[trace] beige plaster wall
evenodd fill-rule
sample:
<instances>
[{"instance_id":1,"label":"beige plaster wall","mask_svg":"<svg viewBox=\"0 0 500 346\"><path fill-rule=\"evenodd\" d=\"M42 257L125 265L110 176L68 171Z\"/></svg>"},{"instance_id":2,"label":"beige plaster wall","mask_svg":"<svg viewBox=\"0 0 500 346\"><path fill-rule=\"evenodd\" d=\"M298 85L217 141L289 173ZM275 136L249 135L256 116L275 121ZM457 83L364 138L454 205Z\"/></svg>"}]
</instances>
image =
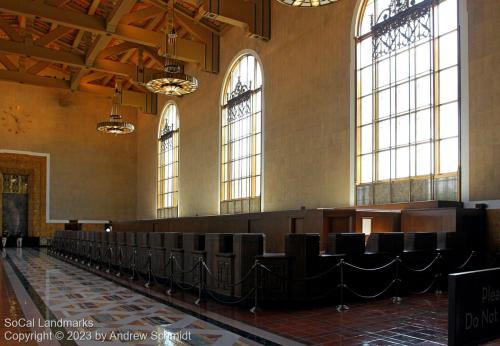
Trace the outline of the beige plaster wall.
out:
<instances>
[{"instance_id":1,"label":"beige plaster wall","mask_svg":"<svg viewBox=\"0 0 500 346\"><path fill-rule=\"evenodd\" d=\"M469 18L469 40L470 106L470 199L475 200L483 200L500 199L500 139L499 135L500 127L500 16L500 0L468 0Z\"/></svg>"},{"instance_id":2,"label":"beige plaster wall","mask_svg":"<svg viewBox=\"0 0 500 346\"><path fill-rule=\"evenodd\" d=\"M180 216L218 214L219 144L219 101L223 78L233 58L244 49L255 50L263 63L265 96L264 119L264 210L268 211L289 209L340 206L349 205L350 157L349 136L350 114L351 26L357 0L343 0L333 5L317 9L302 10L272 3L272 41L264 42L250 38L241 29L231 28L221 39L221 72L216 76L191 68L190 72L200 79L200 89L194 94L175 100L179 106L181 130L180 143ZM470 196L472 200L500 199L500 141L497 133L500 128L499 98L500 60L500 2L496 0L469 1L467 5L469 16L470 127ZM156 164L156 156L149 154L155 151L156 143L144 140L137 143L143 164L138 170L138 218L154 217L150 196L155 193L155 186L149 182L157 173L148 167ZM141 130L144 137L155 136L156 124L147 123Z\"/></svg>"},{"instance_id":3,"label":"beige plaster wall","mask_svg":"<svg viewBox=\"0 0 500 346\"><path fill-rule=\"evenodd\" d=\"M224 76L233 59L244 49L255 50L262 61L264 78L264 211L294 209L345 205L349 203L349 121L350 31L355 2L347 0L318 10L299 10L281 5L276 2L272 2L272 20L273 26L272 41L265 42L250 38L242 29L232 28L221 39L221 72L217 75L210 74L191 68L190 72L200 80L200 88L195 94L173 100L180 106L180 216L218 214L219 178L220 95ZM149 167L141 166L138 173L138 218L154 217L154 211L150 210L149 196L155 193L155 186L145 182L154 178ZM149 165L156 163L156 157L150 154L156 150L156 143L138 140L140 161L148 156ZM141 117L139 131L149 131L150 138L154 137L158 128L150 123L144 124ZM163 105L168 98L162 98Z\"/></svg>"},{"instance_id":4,"label":"beige plaster wall","mask_svg":"<svg viewBox=\"0 0 500 346\"><path fill-rule=\"evenodd\" d=\"M59 90L4 82L0 82L0 149L46 153L50 153L50 219L55 220L78 219L83 220L132 219L136 217L136 189L137 141L136 135L122 136L106 135L96 132L96 124L108 116L111 105L110 99L85 93L71 93ZM129 108L123 111L131 121L136 122L136 110Z\"/></svg>"},{"instance_id":5,"label":"beige plaster wall","mask_svg":"<svg viewBox=\"0 0 500 346\"><path fill-rule=\"evenodd\" d=\"M221 72L216 75L203 72L192 66L187 69L200 80L200 89L195 94L175 99L180 111L180 216L217 214L219 190L219 102L224 74L237 54L245 49L255 50L262 61L264 77L264 211L349 205L350 158L349 137L351 97L351 25L357 0L343 0L333 5L318 9L295 9L272 2L272 41L266 42L253 39L239 28L229 29L221 38ZM0 82L0 148L52 153L51 211L53 219L129 219L155 218L157 124L159 117L142 114L128 114L138 127L135 135L121 137L100 135L95 130L95 123L109 112L110 100L88 94L72 94L70 106L60 107L58 99L60 91ZM498 0L469 0L467 4L469 13L470 143L470 196L472 200L500 199L500 143L497 133L500 127L499 99L500 60L500 4ZM160 104L164 105L168 98L162 98Z\"/></svg>"}]
</instances>

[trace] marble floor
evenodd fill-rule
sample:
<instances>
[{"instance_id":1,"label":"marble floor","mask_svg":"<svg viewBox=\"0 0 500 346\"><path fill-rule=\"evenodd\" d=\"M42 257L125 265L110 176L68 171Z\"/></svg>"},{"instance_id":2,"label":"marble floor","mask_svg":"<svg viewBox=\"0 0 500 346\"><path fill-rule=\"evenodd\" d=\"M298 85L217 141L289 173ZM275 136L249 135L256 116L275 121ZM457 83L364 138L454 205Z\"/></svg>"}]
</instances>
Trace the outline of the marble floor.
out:
<instances>
[{"instance_id":1,"label":"marble floor","mask_svg":"<svg viewBox=\"0 0 500 346\"><path fill-rule=\"evenodd\" d=\"M14 291L18 301L25 302L25 318L33 318L40 333L44 331L52 334L49 340L44 340L38 344L85 345L108 345L124 343L138 345L238 345L279 344L260 337L258 331L243 336L154 300L81 269L47 255L41 251L29 249L18 250L8 249L2 260L2 282L7 279L14 290L2 289L2 298L8 300L12 310L2 311L2 319L9 315L18 317L22 315L21 308L15 302ZM45 321L65 323L65 325L44 326ZM280 344L298 344L276 336ZM61 335L66 335L61 342L54 339ZM4 337L0 344L11 344Z\"/></svg>"},{"instance_id":2,"label":"marble floor","mask_svg":"<svg viewBox=\"0 0 500 346\"><path fill-rule=\"evenodd\" d=\"M165 288L158 284L147 290L139 281L132 281L86 267L80 267L47 255L42 251L26 249L21 252L10 249L0 261L0 292L2 301L8 301L7 305L1 304L2 319L12 316L51 321L64 320L92 322L92 326L83 326L59 328L35 327L31 331L54 333L61 332L79 340L44 340L38 345L107 345L123 343L138 345L282 345L290 346L299 345L345 346L356 345L447 345L447 295L428 294L404 297L402 304L394 304L388 299L352 304L349 311L337 313L334 306L323 306L305 309L292 308L280 309L265 308L255 316L246 309L219 304L209 299L199 306L193 305L194 295L177 293L172 297L164 296ZM4 332L28 333L27 328L4 328L0 332L0 345L14 345L1 339ZM130 340L135 334L145 340ZM487 345L500 345L499 339ZM184 335L189 340L181 340Z\"/></svg>"}]
</instances>

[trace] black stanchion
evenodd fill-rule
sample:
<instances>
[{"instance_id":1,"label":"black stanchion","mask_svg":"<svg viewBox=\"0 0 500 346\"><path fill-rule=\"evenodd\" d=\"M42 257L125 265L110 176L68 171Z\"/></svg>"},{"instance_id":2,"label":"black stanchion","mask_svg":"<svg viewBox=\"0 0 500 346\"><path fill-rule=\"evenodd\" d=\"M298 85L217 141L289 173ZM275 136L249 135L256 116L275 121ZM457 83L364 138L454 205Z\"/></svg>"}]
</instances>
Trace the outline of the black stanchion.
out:
<instances>
[{"instance_id":1,"label":"black stanchion","mask_svg":"<svg viewBox=\"0 0 500 346\"><path fill-rule=\"evenodd\" d=\"M118 248L118 271L116 275L117 277L121 277L122 273L122 269L123 253L123 249L120 245Z\"/></svg>"},{"instance_id":2,"label":"black stanchion","mask_svg":"<svg viewBox=\"0 0 500 346\"><path fill-rule=\"evenodd\" d=\"M147 265L148 269L148 280L145 284L146 289L151 287L152 269L151 256L152 256L150 248L148 251L148 257L146 265Z\"/></svg>"},{"instance_id":3,"label":"black stanchion","mask_svg":"<svg viewBox=\"0 0 500 346\"><path fill-rule=\"evenodd\" d=\"M202 301L203 296L204 278L204 264L203 257L199 257L199 277L198 294L198 298L195 302L196 305L200 305L200 304Z\"/></svg>"},{"instance_id":4,"label":"black stanchion","mask_svg":"<svg viewBox=\"0 0 500 346\"><path fill-rule=\"evenodd\" d=\"M442 265L441 261L442 257L441 253L438 253L437 257L436 266L436 281L437 279L435 294L438 295L438 296L443 294L442 283L442 276L443 278L442 271Z\"/></svg>"},{"instance_id":5,"label":"black stanchion","mask_svg":"<svg viewBox=\"0 0 500 346\"><path fill-rule=\"evenodd\" d=\"M88 255L88 262L87 264L89 267L92 266L92 253L93 245L91 245L89 246Z\"/></svg>"},{"instance_id":6,"label":"black stanchion","mask_svg":"<svg viewBox=\"0 0 500 346\"><path fill-rule=\"evenodd\" d=\"M170 253L169 259L169 263L166 264L171 266L170 267L169 284L169 288L166 293L170 296L175 292L174 279L174 275L175 267L174 258L172 254Z\"/></svg>"},{"instance_id":7,"label":"black stanchion","mask_svg":"<svg viewBox=\"0 0 500 346\"><path fill-rule=\"evenodd\" d=\"M98 271L100 269L100 265L102 261L101 251L101 247L99 244L97 247L97 254L98 254L96 262L97 262L95 267Z\"/></svg>"},{"instance_id":8,"label":"black stanchion","mask_svg":"<svg viewBox=\"0 0 500 346\"><path fill-rule=\"evenodd\" d=\"M340 289L339 296L340 302L336 309L339 312L341 312L349 310L349 307L345 304L344 299L344 290L346 287L344 280L344 261L343 257L340 261Z\"/></svg>"},{"instance_id":9,"label":"black stanchion","mask_svg":"<svg viewBox=\"0 0 500 346\"><path fill-rule=\"evenodd\" d=\"M111 247L109 247L108 250L108 267L106 271L106 273L111 273L112 266L112 262L113 252Z\"/></svg>"},{"instance_id":10,"label":"black stanchion","mask_svg":"<svg viewBox=\"0 0 500 346\"><path fill-rule=\"evenodd\" d=\"M256 260L254 266L254 306L249 310L253 314L260 312L260 311L258 303L259 296L258 298L259 284L260 264L258 260Z\"/></svg>"},{"instance_id":11,"label":"black stanchion","mask_svg":"<svg viewBox=\"0 0 500 346\"><path fill-rule=\"evenodd\" d=\"M133 280L137 279L136 278L136 250L134 247L133 251L131 265L130 264L132 273L130 278L128 279Z\"/></svg>"},{"instance_id":12,"label":"black stanchion","mask_svg":"<svg viewBox=\"0 0 500 346\"><path fill-rule=\"evenodd\" d=\"M394 297L392 297L391 301L396 304L397 304L401 303L402 299L400 295L400 286L402 281L400 278L400 268L401 260L399 256L396 257L395 266L396 266L395 273L395 281L394 279L395 285L395 293Z\"/></svg>"}]
</instances>

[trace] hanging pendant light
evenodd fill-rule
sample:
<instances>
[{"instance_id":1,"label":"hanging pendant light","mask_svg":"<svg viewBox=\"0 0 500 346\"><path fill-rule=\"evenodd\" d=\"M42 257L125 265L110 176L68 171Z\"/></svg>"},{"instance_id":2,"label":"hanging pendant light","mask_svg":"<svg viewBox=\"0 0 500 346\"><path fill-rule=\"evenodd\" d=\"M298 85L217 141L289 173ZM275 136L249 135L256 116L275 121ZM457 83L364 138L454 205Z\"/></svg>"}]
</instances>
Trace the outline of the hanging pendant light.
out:
<instances>
[{"instance_id":1,"label":"hanging pendant light","mask_svg":"<svg viewBox=\"0 0 500 346\"><path fill-rule=\"evenodd\" d=\"M115 92L113 98L111 113L108 121L99 122L97 125L97 130L104 133L109 134L128 134L133 132L135 128L133 124L122 120L122 117L119 113L119 109L121 105L122 96L121 87L121 83L117 81L115 85Z\"/></svg>"},{"instance_id":2,"label":"hanging pendant light","mask_svg":"<svg viewBox=\"0 0 500 346\"><path fill-rule=\"evenodd\" d=\"M164 71L153 74L152 79L147 83L145 85L148 90L154 93L164 94L170 96L182 96L196 91L198 87L198 81L196 78L184 73L184 67L183 63L175 58L176 54L176 44L177 34L174 25L174 12L175 0L170 3L170 11L167 12L168 21L167 22L168 27L167 27L165 56L166 58Z\"/></svg>"},{"instance_id":3,"label":"hanging pendant light","mask_svg":"<svg viewBox=\"0 0 500 346\"><path fill-rule=\"evenodd\" d=\"M337 2L337 0L276 0L279 2L283 4L295 7L317 7L331 4L335 2Z\"/></svg>"}]
</instances>

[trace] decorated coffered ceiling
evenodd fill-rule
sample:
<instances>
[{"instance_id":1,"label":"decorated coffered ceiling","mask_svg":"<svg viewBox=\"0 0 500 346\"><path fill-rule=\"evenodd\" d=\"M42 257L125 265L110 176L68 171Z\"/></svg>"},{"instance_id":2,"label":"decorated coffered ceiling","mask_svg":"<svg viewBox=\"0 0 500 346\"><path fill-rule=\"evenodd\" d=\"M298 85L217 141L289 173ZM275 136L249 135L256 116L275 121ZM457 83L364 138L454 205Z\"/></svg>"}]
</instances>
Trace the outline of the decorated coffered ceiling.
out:
<instances>
[{"instance_id":1,"label":"decorated coffered ceiling","mask_svg":"<svg viewBox=\"0 0 500 346\"><path fill-rule=\"evenodd\" d=\"M171 0L0 0L0 79L50 87L112 95L115 78L123 79L123 103L140 107L145 111L154 111L155 96L148 94L141 83L147 80L151 74L163 68L164 59L161 55L165 48L165 31L166 12ZM270 0L176 0L175 5L175 27L179 37L177 41L176 58L197 66L199 70L214 73L219 73L219 39L230 26L239 26L255 38L270 39Z\"/></svg>"}]
</instances>

